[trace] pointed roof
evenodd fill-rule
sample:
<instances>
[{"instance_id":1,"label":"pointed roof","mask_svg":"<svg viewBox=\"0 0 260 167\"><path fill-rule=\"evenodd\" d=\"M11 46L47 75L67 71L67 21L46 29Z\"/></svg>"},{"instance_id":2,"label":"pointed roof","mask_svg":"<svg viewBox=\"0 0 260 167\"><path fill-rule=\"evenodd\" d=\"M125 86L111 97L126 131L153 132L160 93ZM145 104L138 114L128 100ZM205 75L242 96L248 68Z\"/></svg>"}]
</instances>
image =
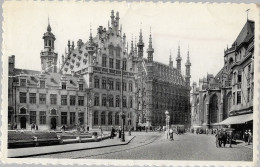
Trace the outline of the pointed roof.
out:
<instances>
[{"instance_id":1,"label":"pointed roof","mask_svg":"<svg viewBox=\"0 0 260 167\"><path fill-rule=\"evenodd\" d=\"M189 53L189 49L188 48L187 56L187 60L185 65L187 66L191 66Z\"/></svg>"},{"instance_id":2,"label":"pointed roof","mask_svg":"<svg viewBox=\"0 0 260 167\"><path fill-rule=\"evenodd\" d=\"M149 42L147 50L147 52L152 52L153 54L154 50L152 46L152 40L151 31L151 27L150 29L150 33Z\"/></svg>"},{"instance_id":3,"label":"pointed roof","mask_svg":"<svg viewBox=\"0 0 260 167\"><path fill-rule=\"evenodd\" d=\"M246 24L244 26L238 36L234 42L235 43L233 44L238 46L245 42L248 42L253 36L254 38L254 21L250 20L247 20Z\"/></svg>"}]
</instances>

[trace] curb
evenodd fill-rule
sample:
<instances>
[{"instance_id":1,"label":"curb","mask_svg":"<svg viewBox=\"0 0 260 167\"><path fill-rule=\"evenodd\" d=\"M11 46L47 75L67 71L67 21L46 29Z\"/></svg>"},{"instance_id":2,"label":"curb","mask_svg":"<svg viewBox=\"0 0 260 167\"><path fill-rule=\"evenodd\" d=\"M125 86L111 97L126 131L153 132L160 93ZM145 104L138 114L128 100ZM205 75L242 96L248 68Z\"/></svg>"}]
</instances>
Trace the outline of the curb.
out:
<instances>
[{"instance_id":1,"label":"curb","mask_svg":"<svg viewBox=\"0 0 260 167\"><path fill-rule=\"evenodd\" d=\"M52 154L63 153L77 151L87 150L96 149L110 147L116 146L125 145L129 144L136 136L133 136L128 142L119 144L107 145L103 146L99 146L90 148L74 149L63 151L56 151L45 153L41 153L37 154L29 155L16 156L8 157L9 158L23 158L36 156L47 155Z\"/></svg>"}]
</instances>

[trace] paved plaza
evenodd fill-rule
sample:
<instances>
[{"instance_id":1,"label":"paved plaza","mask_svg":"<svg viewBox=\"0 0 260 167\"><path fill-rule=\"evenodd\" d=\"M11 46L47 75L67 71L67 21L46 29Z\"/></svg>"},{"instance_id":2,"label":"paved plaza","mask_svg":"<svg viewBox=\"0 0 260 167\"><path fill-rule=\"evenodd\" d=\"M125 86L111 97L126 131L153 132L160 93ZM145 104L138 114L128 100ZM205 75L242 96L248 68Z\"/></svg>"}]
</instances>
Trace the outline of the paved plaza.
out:
<instances>
[{"instance_id":1,"label":"paved plaza","mask_svg":"<svg viewBox=\"0 0 260 167\"><path fill-rule=\"evenodd\" d=\"M216 148L215 143L215 137L212 135L207 135L203 134L199 135L193 134L188 133L183 135L174 135L174 141L167 140L164 133L154 132L135 132L131 134L136 136L128 145L124 145L111 147L88 150L76 151L38 156L33 156L36 158L59 158L88 159L126 159L149 160L153 159L158 160L209 160L232 161L252 161L253 156L253 152L252 145L248 146L243 143L235 145L231 148L227 146L224 148Z\"/></svg>"}]
</instances>

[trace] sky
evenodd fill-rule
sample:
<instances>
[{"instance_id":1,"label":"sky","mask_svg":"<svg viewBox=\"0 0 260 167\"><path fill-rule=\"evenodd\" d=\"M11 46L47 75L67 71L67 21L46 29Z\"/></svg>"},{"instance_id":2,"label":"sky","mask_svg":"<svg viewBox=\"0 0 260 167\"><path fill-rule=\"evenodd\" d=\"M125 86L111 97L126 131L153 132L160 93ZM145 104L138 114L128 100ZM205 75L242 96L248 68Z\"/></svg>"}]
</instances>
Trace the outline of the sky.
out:
<instances>
[{"instance_id":1,"label":"sky","mask_svg":"<svg viewBox=\"0 0 260 167\"><path fill-rule=\"evenodd\" d=\"M143 38L145 45L144 52L147 48L150 30L152 35L154 51L154 60L168 65L170 52L174 61L174 67L176 67L176 62L178 43L180 46L182 61L182 70L184 73L188 47L190 52L191 70L191 82L198 82L200 78L205 77L208 73L216 75L224 65L224 50L233 43L246 22L247 18L246 10L250 9L247 17L251 20L256 20L257 11L255 5L251 4L233 4L171 3L135 2L130 3L124 2L77 2L71 1L55 2L47 1L41 2L29 1L9 1L4 3L3 8L4 16L3 27L4 31L3 38L3 55L8 56L15 55L16 59L16 68L36 70L41 70L40 55L40 51L43 50L43 41L42 36L47 31L48 19L49 18L52 31L56 36L55 49L60 59L62 54L64 54L68 39L76 41L81 38L85 43L89 38L91 24L93 34L96 34L98 26L103 26L107 27L110 19L111 10L118 11L123 31L130 46L131 40L138 40L140 28L142 28ZM143 57L148 57L146 52Z\"/></svg>"}]
</instances>

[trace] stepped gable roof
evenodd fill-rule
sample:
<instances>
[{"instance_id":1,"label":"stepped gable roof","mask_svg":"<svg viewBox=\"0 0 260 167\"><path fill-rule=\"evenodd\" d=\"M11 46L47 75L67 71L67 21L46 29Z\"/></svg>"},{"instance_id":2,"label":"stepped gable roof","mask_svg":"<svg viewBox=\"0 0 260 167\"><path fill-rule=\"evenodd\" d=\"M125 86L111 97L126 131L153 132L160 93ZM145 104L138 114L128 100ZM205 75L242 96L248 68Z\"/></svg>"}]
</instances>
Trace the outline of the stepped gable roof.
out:
<instances>
[{"instance_id":1,"label":"stepped gable roof","mask_svg":"<svg viewBox=\"0 0 260 167\"><path fill-rule=\"evenodd\" d=\"M60 84L62 81L61 77L66 77L67 81L67 87L73 88L77 89L78 88L77 84L79 77L80 76L65 75L58 73L51 73L47 72L41 73L41 71L30 70L24 69L15 69L15 75L17 76L22 75L26 76L27 80L30 85L36 85L38 84L41 77L42 75L45 79L47 87L48 86L55 87L60 86Z\"/></svg>"},{"instance_id":2,"label":"stepped gable roof","mask_svg":"<svg viewBox=\"0 0 260 167\"><path fill-rule=\"evenodd\" d=\"M236 44L238 46L245 42L247 42L252 38L254 37L254 28L255 26L254 21L250 20L247 20L246 24L244 26L238 36L234 42L234 44Z\"/></svg>"}]
</instances>

